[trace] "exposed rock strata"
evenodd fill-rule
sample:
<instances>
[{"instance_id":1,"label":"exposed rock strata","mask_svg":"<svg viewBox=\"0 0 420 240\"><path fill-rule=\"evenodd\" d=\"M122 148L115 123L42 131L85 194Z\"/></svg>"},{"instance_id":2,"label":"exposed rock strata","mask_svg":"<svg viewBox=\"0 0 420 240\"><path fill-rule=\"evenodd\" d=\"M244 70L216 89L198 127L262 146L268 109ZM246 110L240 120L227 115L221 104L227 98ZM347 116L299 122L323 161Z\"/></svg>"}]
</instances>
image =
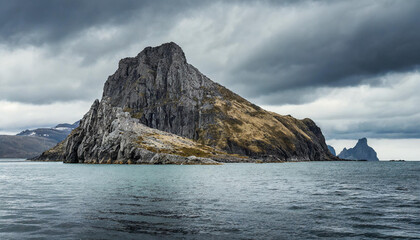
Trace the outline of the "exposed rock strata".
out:
<instances>
[{"instance_id":1,"label":"exposed rock strata","mask_svg":"<svg viewBox=\"0 0 420 240\"><path fill-rule=\"evenodd\" d=\"M150 128L140 123L138 119L132 118L129 113L123 112L121 108L117 107L111 107L109 99L105 98L100 102L96 100L89 111L81 121L80 127L73 131L66 140L50 150L43 153L37 160L42 160L46 161L58 159L62 159L67 163L101 163L158 164L217 164L218 162L211 159L214 158L236 159L236 156L229 156L223 152L207 146L202 145L189 139L155 129Z\"/></svg>"}]
</instances>

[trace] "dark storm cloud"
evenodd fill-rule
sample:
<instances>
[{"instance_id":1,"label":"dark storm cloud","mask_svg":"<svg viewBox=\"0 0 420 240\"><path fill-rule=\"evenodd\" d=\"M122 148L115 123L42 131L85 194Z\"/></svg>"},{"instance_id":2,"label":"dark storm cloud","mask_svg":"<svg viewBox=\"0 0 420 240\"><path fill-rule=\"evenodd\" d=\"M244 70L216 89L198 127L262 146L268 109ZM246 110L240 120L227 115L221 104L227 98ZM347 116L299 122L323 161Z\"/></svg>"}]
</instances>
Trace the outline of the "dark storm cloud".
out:
<instances>
[{"instance_id":1,"label":"dark storm cloud","mask_svg":"<svg viewBox=\"0 0 420 240\"><path fill-rule=\"evenodd\" d=\"M36 104L48 104L59 101L64 102L79 100L89 100L99 96L103 83L108 75L112 74L120 58L126 57L126 49L143 41L155 43L152 39L162 35L181 17L183 12L199 7L207 1L194 4L195 1L187 0L162 1L156 0L132 0L112 1L108 0L84 1L49 1L45 0L31 1L17 1L0 1L0 48L6 54L10 54L10 59L3 61L11 66L4 65L0 72L0 82L2 86L0 90L0 100L4 100ZM129 53L135 55L141 48ZM102 39L102 35L109 36Z\"/></svg>"},{"instance_id":2,"label":"dark storm cloud","mask_svg":"<svg viewBox=\"0 0 420 240\"><path fill-rule=\"evenodd\" d=\"M33 119L37 113L39 126L46 125L45 114L53 112L58 116L68 112L83 114L94 99L100 97L104 81L117 68L118 60L125 57L134 56L146 46L157 46L164 42L175 41L184 49L189 62L211 78L258 104L284 106L288 103L294 103L292 110L304 106L300 116L313 118L322 128L327 138L358 138L362 136L394 138L403 137L409 138L420 137L419 127L420 117L418 109L412 109L420 100L417 96L420 89L418 77L407 84L402 80L420 68L420 1L361 0L355 1L260 1L130 0L116 1L106 0L38 1L12 0L0 2L0 113L4 118L0 125L6 126L4 131L30 125L25 119ZM352 99L349 104L326 107L328 102L343 99ZM382 80L389 73L399 74L386 84ZM317 105L310 105L325 96L327 100ZM402 93L388 99L382 98L398 91ZM81 102L76 109L68 110L76 102ZM282 114L290 114L284 108L277 111ZM377 93L371 93L376 89L385 89ZM364 85L369 85L368 91L363 90ZM354 121L342 123L356 116ZM337 94L327 95L336 90ZM356 99L350 98L360 94Z\"/></svg>"},{"instance_id":3,"label":"dark storm cloud","mask_svg":"<svg viewBox=\"0 0 420 240\"><path fill-rule=\"evenodd\" d=\"M74 32L94 24L110 22L111 21L122 21L125 19L119 16L126 16L125 20L129 19L132 10L138 7L135 1L50 1L46 0L34 1L18 1L2 1L0 4L0 35L2 40L11 43L39 43L48 42L61 39L66 37Z\"/></svg>"},{"instance_id":4,"label":"dark storm cloud","mask_svg":"<svg viewBox=\"0 0 420 240\"><path fill-rule=\"evenodd\" d=\"M416 119L407 120L405 119L403 124L395 124L395 120L394 122L384 120L378 121L367 120L361 123L350 125L351 130L344 131L336 130L331 132L327 131L323 131L327 138L344 139L358 139L363 137L374 138L393 138L397 139L404 138L420 138L420 124L417 117Z\"/></svg>"},{"instance_id":5,"label":"dark storm cloud","mask_svg":"<svg viewBox=\"0 0 420 240\"><path fill-rule=\"evenodd\" d=\"M198 1L184 0L162 1L157 0L89 1L60 1L49 0L28 1L0 1L0 42L10 47L17 47L22 44L31 45L46 45L52 55L69 47L67 43L76 41L80 32L91 27L114 27L131 25L130 30L110 41L85 42L72 47L72 52L84 59L83 64L90 64L110 53L114 53L142 38L147 39L160 38L150 35L160 31L162 36L172 28L175 23L183 19L188 11L201 11L203 16L214 16L214 25L223 23L218 23L218 15L206 10L210 5L220 4L222 8L236 6L272 7L273 11L280 10L276 19L267 19L267 24L276 20L281 27L274 27L270 37L261 44L246 49L249 53L246 58L234 60L226 71L226 79L220 79L247 97L262 99L263 104L299 103L307 102L315 98L314 89L323 86L334 87L358 85L368 77L412 69L420 64L420 31L418 25L420 21L420 1L229 1ZM245 24L236 27L232 35L246 31L251 32L262 26ZM247 40L229 36L224 41L211 45L216 47L231 44L232 41L243 42ZM287 12L296 12L295 16L289 17ZM251 42L255 36L249 36ZM372 80L369 84L378 83ZM286 11L280 12L283 7ZM217 38L209 35L208 38Z\"/></svg>"},{"instance_id":6,"label":"dark storm cloud","mask_svg":"<svg viewBox=\"0 0 420 240\"><path fill-rule=\"evenodd\" d=\"M349 1L340 3L334 2L327 6L321 4L313 8L313 12L300 9L296 23L287 30L280 31L269 39L263 45L256 49L250 58L246 59L233 70L237 75L230 80L238 85L248 85L258 82L255 88L242 91L247 95L256 97L272 94L272 99L266 99L268 103L275 104L301 102L306 101L301 97L315 88L324 86L333 87L347 86L360 84L364 79L390 72L406 71L417 67L420 63L420 1L365 1L359 2ZM377 84L373 80L367 84ZM284 19L279 15L279 22Z\"/></svg>"},{"instance_id":7,"label":"dark storm cloud","mask_svg":"<svg viewBox=\"0 0 420 240\"><path fill-rule=\"evenodd\" d=\"M168 1L150 0L121 0L117 1L111 0L78 0L66 1L44 0L29 1L23 0L17 0L13 1L0 1L0 39L4 42L11 44L35 44L50 43L64 39L84 29L92 26L110 24L117 25L126 23L132 20L133 16L141 13L151 15L149 16L175 14L185 8L200 6L200 3L192 4L193 1L181 0Z\"/></svg>"},{"instance_id":8,"label":"dark storm cloud","mask_svg":"<svg viewBox=\"0 0 420 240\"><path fill-rule=\"evenodd\" d=\"M52 0L36 0L32 1L22 0L15 0L11 1L0 1L0 41L10 44L36 44L51 43L62 40L84 29L97 25L107 25L105 24L117 25L124 24L131 21L133 17L137 18L139 14L147 15L149 21L144 23L153 22L160 18L160 24L165 23L170 24L173 16L180 15L187 10L194 9L202 9L211 4L217 3L236 4L240 4L255 3L260 1L235 0L228 1L208 0L172 0L168 1L162 0L75 0L68 1ZM261 1L267 4L286 5L302 1L285 1Z\"/></svg>"}]
</instances>

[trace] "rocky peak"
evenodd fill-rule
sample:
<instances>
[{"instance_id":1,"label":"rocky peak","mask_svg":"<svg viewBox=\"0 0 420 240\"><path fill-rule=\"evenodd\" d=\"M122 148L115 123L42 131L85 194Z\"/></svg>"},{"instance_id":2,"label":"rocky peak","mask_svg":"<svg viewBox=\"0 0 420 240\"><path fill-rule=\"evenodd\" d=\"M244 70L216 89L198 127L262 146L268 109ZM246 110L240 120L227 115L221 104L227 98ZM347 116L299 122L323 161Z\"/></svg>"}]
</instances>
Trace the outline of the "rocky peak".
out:
<instances>
[{"instance_id":1,"label":"rocky peak","mask_svg":"<svg viewBox=\"0 0 420 240\"><path fill-rule=\"evenodd\" d=\"M83 120L78 130L77 138L73 135L66 139L65 147L68 161L74 161L82 159L89 159L93 161L97 156L105 162L105 159L128 158L132 156L141 156L136 148L143 148L138 144L127 144L134 140L124 133L128 128L121 133L125 138L121 139L115 138L111 141L126 141L124 149L131 149L120 154L122 145L118 146L109 142L100 146L103 136L113 131L113 123L119 118L114 115L121 110L134 121L124 121L137 126L144 125L150 128L169 133L189 139L206 148L210 147L212 152L219 151L228 154L240 155L244 159L271 159L268 161L325 160L337 160L328 151L325 140L319 127L310 119L299 120L290 116L284 116L266 111L211 80L194 67L187 63L184 53L180 47L174 43L166 43L160 46L146 48L135 57L122 59L115 73L109 77L105 84L102 100L94 103L93 108ZM97 113L95 109L109 109ZM109 151L119 154L105 154ZM180 152L175 148L170 151ZM94 152L99 151L93 155L88 151ZM78 156L74 160L71 156Z\"/></svg>"},{"instance_id":2,"label":"rocky peak","mask_svg":"<svg viewBox=\"0 0 420 240\"><path fill-rule=\"evenodd\" d=\"M148 47L139 53L136 57L132 57L121 59L119 63L119 69L128 71L130 67L138 65L144 65L148 66L149 70L157 71L159 67L168 66L172 65L173 63L182 64L187 64L184 52L176 43L170 42L157 47ZM168 70L167 68L162 70Z\"/></svg>"},{"instance_id":3,"label":"rocky peak","mask_svg":"<svg viewBox=\"0 0 420 240\"><path fill-rule=\"evenodd\" d=\"M103 98L110 98L112 106L120 107L147 126L195 140L201 143L222 149L230 153L261 156L270 155L281 155L283 159L291 158L295 155L303 154L305 159L322 158L330 157L322 132L311 119L297 120L290 116L277 115L266 111L251 103L208 78L187 62L182 49L174 43L167 43L157 47L147 47L134 58L127 58L122 60L117 71L105 82ZM313 155L317 152L322 152L321 156ZM300 141L306 142L296 145Z\"/></svg>"},{"instance_id":4,"label":"rocky peak","mask_svg":"<svg viewBox=\"0 0 420 240\"><path fill-rule=\"evenodd\" d=\"M367 140L366 138L363 138L359 139L355 147L368 147Z\"/></svg>"},{"instance_id":5,"label":"rocky peak","mask_svg":"<svg viewBox=\"0 0 420 240\"><path fill-rule=\"evenodd\" d=\"M133 93L146 97L168 98L167 93L173 93L190 95L193 91L211 82L208 78L204 80L205 76L196 69L187 63L184 53L179 46L172 42L156 47L147 47L135 57L122 59L116 72L108 78L107 82L105 83L103 97L107 97L116 98L119 94L123 97L122 101L113 101L114 105L118 105L122 107L137 107L132 98L139 100L145 100L134 96ZM188 96L191 98L198 96Z\"/></svg>"},{"instance_id":6,"label":"rocky peak","mask_svg":"<svg viewBox=\"0 0 420 240\"><path fill-rule=\"evenodd\" d=\"M104 89L103 98L110 98L113 106L122 108L147 126L176 134L193 139L197 137L196 130L199 126L197 121L200 107L205 106L205 99L212 98L220 94L218 90L219 85L215 83L203 75L195 68L187 63L182 49L174 43L167 43L157 47L147 47L134 58L127 58L120 61L119 67L115 73L109 77L105 84Z\"/></svg>"},{"instance_id":7,"label":"rocky peak","mask_svg":"<svg viewBox=\"0 0 420 240\"><path fill-rule=\"evenodd\" d=\"M366 138L360 138L354 148L350 148L348 149L344 148L343 151L337 156L343 159L354 160L362 160L375 161L379 161L378 157L377 159L377 154L374 149L369 146L368 146Z\"/></svg>"},{"instance_id":8,"label":"rocky peak","mask_svg":"<svg viewBox=\"0 0 420 240\"><path fill-rule=\"evenodd\" d=\"M172 42L166 43L158 47L152 48L154 47L148 47L138 54L136 58L141 62L143 62L151 66L156 69L158 66L160 61L165 61L169 64L173 62L177 62L179 63L186 64L187 63L185 55L183 51L177 44Z\"/></svg>"}]
</instances>

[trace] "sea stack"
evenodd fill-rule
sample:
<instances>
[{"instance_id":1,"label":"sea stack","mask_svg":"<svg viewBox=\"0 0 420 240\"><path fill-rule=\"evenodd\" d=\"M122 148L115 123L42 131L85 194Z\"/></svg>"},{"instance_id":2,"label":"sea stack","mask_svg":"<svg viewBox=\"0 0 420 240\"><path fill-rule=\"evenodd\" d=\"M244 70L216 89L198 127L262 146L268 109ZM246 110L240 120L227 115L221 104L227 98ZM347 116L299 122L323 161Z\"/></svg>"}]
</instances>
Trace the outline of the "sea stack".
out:
<instances>
[{"instance_id":1,"label":"sea stack","mask_svg":"<svg viewBox=\"0 0 420 240\"><path fill-rule=\"evenodd\" d=\"M338 156L340 158L350 160L360 160L375 161L379 161L377 154L374 149L367 144L367 139L365 138L360 138L354 148L346 149L345 147L342 151Z\"/></svg>"},{"instance_id":2,"label":"sea stack","mask_svg":"<svg viewBox=\"0 0 420 240\"><path fill-rule=\"evenodd\" d=\"M328 149L332 155L336 156L336 152L334 148L335 147L333 147L329 145L327 145Z\"/></svg>"},{"instance_id":3,"label":"sea stack","mask_svg":"<svg viewBox=\"0 0 420 240\"><path fill-rule=\"evenodd\" d=\"M301 120L267 111L253 104L217 83L212 81L187 62L184 52L177 44L170 42L157 47L147 47L136 56L120 60L117 71L109 77L105 84L102 99L96 100L89 111L82 119L79 126L62 142L52 149L43 153L37 160L61 160L71 163L192 163L245 162L261 161L268 162L337 160L328 150L324 137L319 127L309 118Z\"/></svg>"}]
</instances>

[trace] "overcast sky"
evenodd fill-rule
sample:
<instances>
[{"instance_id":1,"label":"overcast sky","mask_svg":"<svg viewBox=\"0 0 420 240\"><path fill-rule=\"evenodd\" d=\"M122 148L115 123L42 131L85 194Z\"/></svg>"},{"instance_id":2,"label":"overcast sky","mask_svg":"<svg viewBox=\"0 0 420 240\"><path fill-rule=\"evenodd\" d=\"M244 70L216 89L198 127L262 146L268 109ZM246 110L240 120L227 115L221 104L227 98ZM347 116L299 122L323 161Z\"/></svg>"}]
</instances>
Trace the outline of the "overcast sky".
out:
<instances>
[{"instance_id":1,"label":"overcast sky","mask_svg":"<svg viewBox=\"0 0 420 240\"><path fill-rule=\"evenodd\" d=\"M86 113L94 99L100 98L104 82L116 70L119 59L137 55L143 48L173 41L182 47L189 62L210 78L269 110L301 118L310 117L321 127L328 142L340 151L343 146L351 147L359 137L368 137L382 159L398 158L419 159L420 127L420 1L361 0L357 1L164 1L155 0L134 1L40 1L9 0L0 2L0 133L15 133L28 128L53 126L58 123L76 121Z\"/></svg>"}]
</instances>

